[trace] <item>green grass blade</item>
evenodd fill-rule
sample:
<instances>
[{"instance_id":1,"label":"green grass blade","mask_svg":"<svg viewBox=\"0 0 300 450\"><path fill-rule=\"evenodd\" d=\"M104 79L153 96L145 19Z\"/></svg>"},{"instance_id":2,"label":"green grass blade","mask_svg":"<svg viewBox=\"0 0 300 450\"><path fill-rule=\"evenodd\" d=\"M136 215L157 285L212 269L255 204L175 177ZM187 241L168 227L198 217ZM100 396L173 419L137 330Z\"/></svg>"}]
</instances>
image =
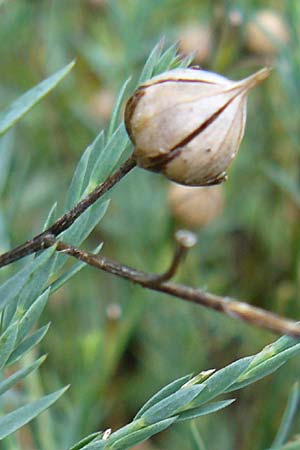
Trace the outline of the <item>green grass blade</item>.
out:
<instances>
[{"instance_id":1,"label":"green grass blade","mask_svg":"<svg viewBox=\"0 0 300 450\"><path fill-rule=\"evenodd\" d=\"M230 392L234 390L239 389L253 383L262 378L272 373L285 363L291 358L296 355L300 353L300 343L293 346L266 360L257 365L257 367L252 367L247 371L231 386L225 392Z\"/></svg>"},{"instance_id":2,"label":"green grass blade","mask_svg":"<svg viewBox=\"0 0 300 450\"><path fill-rule=\"evenodd\" d=\"M52 247L46 250L39 255L22 269L6 281L0 288L0 310L4 308L16 295L18 295L22 288L29 279L31 275L41 267L51 256L56 248Z\"/></svg>"},{"instance_id":3,"label":"green grass blade","mask_svg":"<svg viewBox=\"0 0 300 450\"><path fill-rule=\"evenodd\" d=\"M231 399L227 400L214 402L208 403L210 404L203 405L198 408L194 408L190 410L184 412L180 414L177 420L177 422L183 421L186 420L194 419L201 416L216 412L232 404L235 400L236 399Z\"/></svg>"},{"instance_id":4,"label":"green grass blade","mask_svg":"<svg viewBox=\"0 0 300 450\"><path fill-rule=\"evenodd\" d=\"M204 388L204 385L197 385L189 387L180 389L176 392L155 404L151 407L141 416L141 420L142 420L147 424L152 424L158 422L176 414L190 403L198 396Z\"/></svg>"},{"instance_id":5,"label":"green grass blade","mask_svg":"<svg viewBox=\"0 0 300 450\"><path fill-rule=\"evenodd\" d=\"M22 341L19 345L12 353L9 358L7 362L7 364L12 364L16 362L18 360L26 353L30 350L41 341L47 332L49 328L50 324L48 324L36 331L30 336Z\"/></svg>"},{"instance_id":6,"label":"green grass blade","mask_svg":"<svg viewBox=\"0 0 300 450\"><path fill-rule=\"evenodd\" d=\"M126 148L129 143L129 139L123 122L122 122L115 131L111 137L106 143L102 150L99 154L90 177L90 181L88 189L89 190L93 189L96 185L103 181L107 178L115 167Z\"/></svg>"},{"instance_id":7,"label":"green grass blade","mask_svg":"<svg viewBox=\"0 0 300 450\"><path fill-rule=\"evenodd\" d=\"M283 418L278 431L274 440L271 447L272 450L279 450L282 445L287 441L290 430L294 419L296 414L299 403L299 386L297 382L293 387L290 393L287 405L284 413Z\"/></svg>"},{"instance_id":8,"label":"green grass blade","mask_svg":"<svg viewBox=\"0 0 300 450\"><path fill-rule=\"evenodd\" d=\"M71 182L68 192L68 196L66 204L66 210L68 210L74 206L80 199L85 188L84 181L85 181L90 160L93 155L95 148L102 147L103 143L103 132L101 131L91 144L86 149L82 155L78 163Z\"/></svg>"},{"instance_id":9,"label":"green grass blade","mask_svg":"<svg viewBox=\"0 0 300 450\"><path fill-rule=\"evenodd\" d=\"M22 95L15 101L4 111L0 115L0 135L7 131L10 128L24 115L40 100L56 86L70 71L74 65L74 62L72 62L49 77Z\"/></svg>"},{"instance_id":10,"label":"green grass blade","mask_svg":"<svg viewBox=\"0 0 300 450\"><path fill-rule=\"evenodd\" d=\"M113 444L110 448L117 450L124 450L129 449L138 444L148 439L154 435L164 430L170 426L170 425L176 421L176 416L168 419L159 421L154 424L132 433L127 436L120 439ZM93 448L88 449L90 450L96 450L97 447Z\"/></svg>"},{"instance_id":11,"label":"green grass blade","mask_svg":"<svg viewBox=\"0 0 300 450\"><path fill-rule=\"evenodd\" d=\"M27 334L30 330L34 324L39 318L41 314L44 309L48 299L50 291L49 287L47 290L40 295L25 313L19 322L19 326L17 340L20 342Z\"/></svg>"},{"instance_id":12,"label":"green grass blade","mask_svg":"<svg viewBox=\"0 0 300 450\"><path fill-rule=\"evenodd\" d=\"M196 426L195 421L192 421L190 427L191 431L191 435L193 447L193 449L198 450L207 450L207 449L200 434L198 429Z\"/></svg>"},{"instance_id":13,"label":"green grass blade","mask_svg":"<svg viewBox=\"0 0 300 450\"><path fill-rule=\"evenodd\" d=\"M61 397L67 388L63 388L53 393L43 397L40 399L18 409L6 415L0 419L0 440L6 437L20 428L29 422L43 411L49 407Z\"/></svg>"},{"instance_id":14,"label":"green grass blade","mask_svg":"<svg viewBox=\"0 0 300 450\"><path fill-rule=\"evenodd\" d=\"M238 379L241 374L245 372L251 361L253 357L247 357L239 360L227 366L211 375L206 382L202 383L205 388L201 394L195 400L192 404L192 407L197 407L206 402L212 399L218 395L224 392Z\"/></svg>"},{"instance_id":15,"label":"green grass blade","mask_svg":"<svg viewBox=\"0 0 300 450\"><path fill-rule=\"evenodd\" d=\"M111 118L107 135L107 138L110 139L114 132L117 127L117 123L121 108L126 92L126 90L131 79L132 78L128 78L123 84L119 92Z\"/></svg>"},{"instance_id":16,"label":"green grass blade","mask_svg":"<svg viewBox=\"0 0 300 450\"><path fill-rule=\"evenodd\" d=\"M57 210L57 202L55 202L52 206L49 212L43 227L43 231L44 231L54 222Z\"/></svg>"},{"instance_id":17,"label":"green grass blade","mask_svg":"<svg viewBox=\"0 0 300 450\"><path fill-rule=\"evenodd\" d=\"M138 412L135 417L134 420L136 420L141 417L144 413L146 411L152 406L156 404L160 401L174 393L180 389L184 384L190 380L192 375L187 375L175 380L166 386L164 387L150 398L143 406Z\"/></svg>"},{"instance_id":18,"label":"green grass blade","mask_svg":"<svg viewBox=\"0 0 300 450\"><path fill-rule=\"evenodd\" d=\"M15 384L37 369L44 361L46 358L46 356L43 356L37 360L33 363L19 370L7 378L2 381L0 381L0 395L1 395L9 389Z\"/></svg>"},{"instance_id":19,"label":"green grass blade","mask_svg":"<svg viewBox=\"0 0 300 450\"><path fill-rule=\"evenodd\" d=\"M19 323L15 322L9 326L1 336L0 339L0 370L4 367L10 356L14 350L16 342L18 331L18 324Z\"/></svg>"},{"instance_id":20,"label":"green grass blade","mask_svg":"<svg viewBox=\"0 0 300 450\"><path fill-rule=\"evenodd\" d=\"M69 450L79 450L83 448L88 444L96 440L99 440L103 434L103 432L95 432L81 440L72 446Z\"/></svg>"},{"instance_id":21,"label":"green grass blade","mask_svg":"<svg viewBox=\"0 0 300 450\"><path fill-rule=\"evenodd\" d=\"M140 84L146 81L150 78L152 77L154 71L156 66L158 65L162 52L164 44L164 40L161 40L153 49L148 58L141 73L138 84Z\"/></svg>"}]
</instances>

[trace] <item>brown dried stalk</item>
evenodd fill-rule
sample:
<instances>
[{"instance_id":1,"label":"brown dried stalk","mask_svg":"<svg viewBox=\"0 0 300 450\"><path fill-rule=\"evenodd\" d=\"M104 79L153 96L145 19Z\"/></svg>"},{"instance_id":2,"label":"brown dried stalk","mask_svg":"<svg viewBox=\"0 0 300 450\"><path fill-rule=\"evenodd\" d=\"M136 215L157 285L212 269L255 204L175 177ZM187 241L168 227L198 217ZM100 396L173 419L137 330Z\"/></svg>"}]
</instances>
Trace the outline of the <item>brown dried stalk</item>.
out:
<instances>
[{"instance_id":1,"label":"brown dried stalk","mask_svg":"<svg viewBox=\"0 0 300 450\"><path fill-rule=\"evenodd\" d=\"M300 337L300 324L260 308L251 305L245 302L239 301L229 297L223 297L187 286L169 281L169 280L175 273L183 256L190 247L183 242L179 242L169 269L161 275L144 272L108 259L77 248L56 240L54 236L48 235L45 240L46 246L56 245L56 250L67 254L89 265L128 280L145 288L168 294L186 301L198 304L244 321L249 324L258 326L280 334L285 334L294 337Z\"/></svg>"},{"instance_id":2,"label":"brown dried stalk","mask_svg":"<svg viewBox=\"0 0 300 450\"><path fill-rule=\"evenodd\" d=\"M159 275L144 272L93 254L65 244L57 240L57 236L71 226L79 216L123 178L136 164L135 157L131 156L104 182L96 187L92 192L56 221L46 230L23 244L5 253L0 256L0 267L4 266L55 244L57 251L63 252L98 269L108 272L149 289L165 293L189 302L195 303L218 311L230 316L238 318L248 323L282 334L286 334L295 337L300 337L300 325L296 322L284 318L260 308L254 307L244 302L238 301L228 297L223 297L208 293L201 290L168 281L175 275L179 265L190 246L194 245L195 241L192 235L177 235L177 245L174 257L167 271Z\"/></svg>"}]
</instances>

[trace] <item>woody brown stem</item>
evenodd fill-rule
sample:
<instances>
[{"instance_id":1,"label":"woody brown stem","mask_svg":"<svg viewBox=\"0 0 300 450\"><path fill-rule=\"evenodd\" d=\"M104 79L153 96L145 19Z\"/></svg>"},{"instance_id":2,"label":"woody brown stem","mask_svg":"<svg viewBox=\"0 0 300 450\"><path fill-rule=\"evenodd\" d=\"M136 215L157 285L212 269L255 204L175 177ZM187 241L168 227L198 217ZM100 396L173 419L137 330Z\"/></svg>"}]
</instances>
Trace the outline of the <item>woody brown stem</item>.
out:
<instances>
[{"instance_id":1,"label":"woody brown stem","mask_svg":"<svg viewBox=\"0 0 300 450\"><path fill-rule=\"evenodd\" d=\"M165 293L181 299L190 302L212 309L230 316L244 321L249 324L258 326L265 329L281 334L285 334L296 338L300 338L300 326L298 323L275 314L260 308L255 307L245 302L240 301L227 297L223 297L202 291L202 290L169 281L164 281L154 274L144 272L103 257L96 256L91 253L66 244L60 241L56 241L55 236L48 236L48 246L56 244L56 250L65 253L98 269L128 280L145 288L156 291Z\"/></svg>"},{"instance_id":2,"label":"woody brown stem","mask_svg":"<svg viewBox=\"0 0 300 450\"><path fill-rule=\"evenodd\" d=\"M109 177L101 184L96 187L93 191L57 220L47 229L33 238L13 249L0 255L0 268L16 261L24 257L37 252L47 247L48 245L47 235L57 236L61 233L69 228L81 214L85 211L116 184L131 170L136 166L136 164L134 156L130 156L120 167L120 168Z\"/></svg>"}]
</instances>

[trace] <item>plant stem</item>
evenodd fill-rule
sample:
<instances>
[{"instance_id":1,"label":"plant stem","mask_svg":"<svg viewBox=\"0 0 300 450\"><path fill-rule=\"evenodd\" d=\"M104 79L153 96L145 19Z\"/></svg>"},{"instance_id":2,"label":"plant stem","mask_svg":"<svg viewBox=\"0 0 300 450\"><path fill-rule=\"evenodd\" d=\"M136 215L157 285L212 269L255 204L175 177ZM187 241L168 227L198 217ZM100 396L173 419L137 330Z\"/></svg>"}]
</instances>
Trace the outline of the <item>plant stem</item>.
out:
<instances>
[{"instance_id":1,"label":"plant stem","mask_svg":"<svg viewBox=\"0 0 300 450\"><path fill-rule=\"evenodd\" d=\"M202 290L168 281L162 281L154 274L144 272L105 258L97 256L91 253L66 244L60 241L56 241L54 237L48 236L48 246L56 244L56 250L67 254L96 268L110 273L152 290L165 293L181 299L190 302L212 309L227 315L244 321L249 324L258 326L280 334L285 334L296 338L300 338L300 327L299 323L293 321L247 303L233 299L229 297L223 297L202 291Z\"/></svg>"},{"instance_id":2,"label":"plant stem","mask_svg":"<svg viewBox=\"0 0 300 450\"><path fill-rule=\"evenodd\" d=\"M134 156L130 156L120 167L120 168L109 177L101 184L96 187L93 191L57 220L47 229L33 238L13 249L0 255L0 268L10 264L24 257L37 252L47 247L48 246L45 239L49 235L57 236L71 226L80 215L92 205L102 196L112 188L116 184L131 170L136 166L136 164Z\"/></svg>"}]
</instances>

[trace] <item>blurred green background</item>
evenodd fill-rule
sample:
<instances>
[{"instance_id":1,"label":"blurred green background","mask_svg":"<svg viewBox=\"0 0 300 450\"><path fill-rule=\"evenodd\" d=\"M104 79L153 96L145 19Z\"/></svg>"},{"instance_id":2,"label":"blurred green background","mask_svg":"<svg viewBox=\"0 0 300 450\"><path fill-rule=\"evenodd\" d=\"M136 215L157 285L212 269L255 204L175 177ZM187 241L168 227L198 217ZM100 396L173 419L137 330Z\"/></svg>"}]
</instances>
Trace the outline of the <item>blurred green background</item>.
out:
<instances>
[{"instance_id":1,"label":"blurred green background","mask_svg":"<svg viewBox=\"0 0 300 450\"><path fill-rule=\"evenodd\" d=\"M200 242L189 254L176 279L186 284L200 287L224 296L229 295L295 319L299 318L300 184L299 146L300 136L300 64L299 39L300 8L298 0L275 1L251 0L228 1L216 0L2 0L0 8L0 104L2 109L27 89L75 58L76 65L70 76L15 127L7 136L0 159L0 249L4 251L39 232L53 202L57 200L62 211L62 201L81 153L107 123L119 88L128 76L136 80L151 49L163 36L167 45L177 42L183 54L195 52L195 63L234 79L242 78L263 65L275 65L271 78L250 94L246 132L238 157L229 172L229 180L223 187L224 201L217 218L195 229ZM127 423L149 396L169 381L187 373L221 367L238 358L258 351L275 337L269 333L248 326L214 312L148 291L87 267L52 297L43 320L52 322L52 327L40 347L50 355L41 370L40 379L32 380L26 389L48 391L71 382L70 390L48 416L42 415L43 428L34 424L18 434L23 450L35 449L36 433L47 433L49 448L64 449L95 429L116 428ZM104 242L102 253L121 262L149 271L160 271L166 267L172 255L174 230L187 224L178 222L168 202L169 182L161 176L136 169L111 192L111 204L103 221L84 246L91 249ZM291 386L299 375L299 362L296 358L269 378L239 392L237 402L222 412L196 420L196 424L208 449L267 449L277 429ZM174 427L138 448L142 450L194 449L189 424ZM14 269L7 267L1 275L4 279ZM260 16L261 10L267 8L267 14Z\"/></svg>"}]
</instances>

